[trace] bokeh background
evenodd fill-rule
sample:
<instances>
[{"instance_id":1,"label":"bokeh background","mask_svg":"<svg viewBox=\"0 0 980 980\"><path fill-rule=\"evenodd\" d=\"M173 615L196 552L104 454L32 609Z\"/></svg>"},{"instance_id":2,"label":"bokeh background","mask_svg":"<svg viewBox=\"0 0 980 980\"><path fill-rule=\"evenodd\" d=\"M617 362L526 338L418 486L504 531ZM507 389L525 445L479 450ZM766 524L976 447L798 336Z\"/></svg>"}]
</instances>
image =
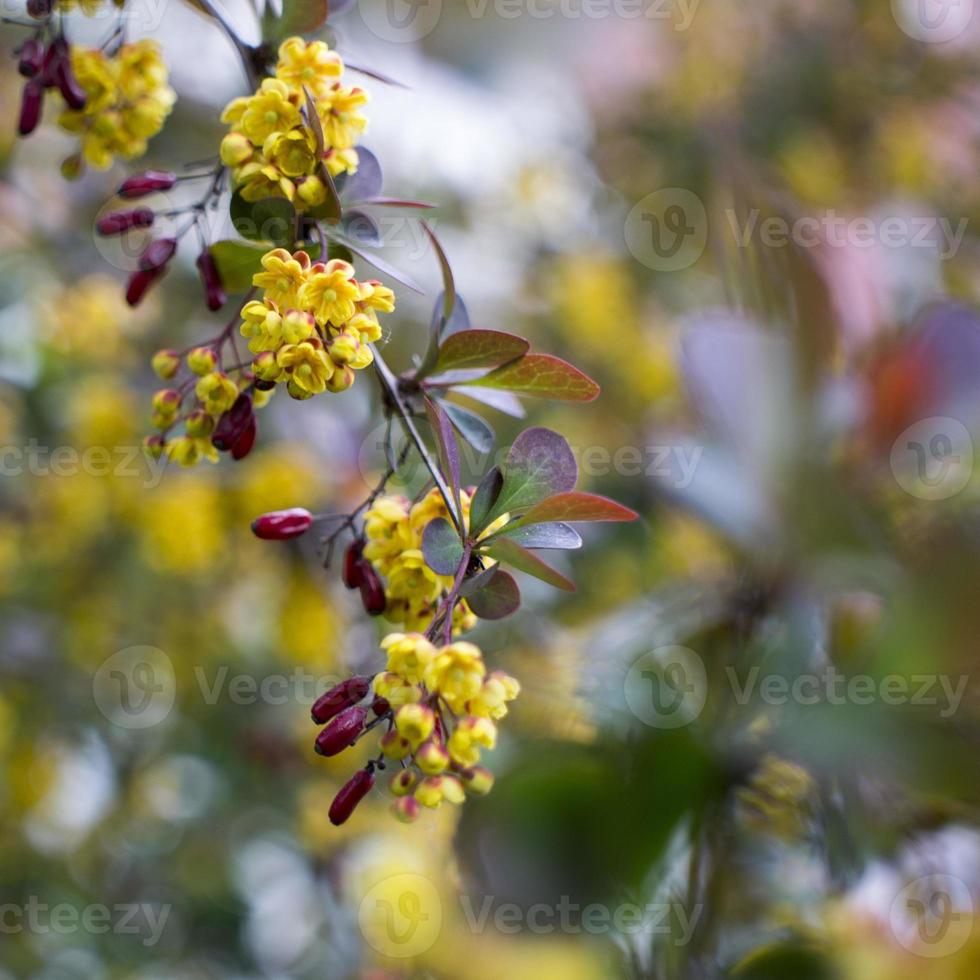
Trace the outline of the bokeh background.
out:
<instances>
[{"instance_id":1,"label":"bokeh background","mask_svg":"<svg viewBox=\"0 0 980 980\"><path fill-rule=\"evenodd\" d=\"M579 455L582 489L605 493L639 510L640 523L589 531L584 551L561 558L580 590L568 597L522 576L523 610L475 634L489 661L524 684L492 759L498 783L491 797L398 825L379 791L338 831L326 810L355 763L314 757L308 706L332 681L376 664L378 631L311 546L262 544L248 533L254 515L284 506L341 511L362 499L382 469L380 411L369 384L299 405L279 396L262 415L261 447L244 461L181 471L142 458L154 351L214 334L189 258L134 312L121 299L129 259L92 235L125 168L65 183L58 167L73 145L50 121L27 141L13 138L20 83L13 56L0 62L0 865L0 978L462 978L737 977L974 978L980 968L980 839L977 834L978 483L972 450L980 419L978 15L967 1L494 0L362 1L329 22L344 58L405 83L391 87L371 79L367 144L383 162L386 194L440 202L433 218L475 325L514 331L578 364L604 385L594 405L528 404L530 421L563 431ZM218 113L246 84L229 43L213 25L181 0L141 0L130 33L160 39L180 101L144 163L166 169L213 155L223 130ZM389 260L426 285L426 297L401 290L386 355L399 370L422 348L440 273L416 218L392 211L382 223ZM105 36L107 21L72 14L67 29L80 42ZM10 55L24 33L2 27L3 54ZM494 415L501 446L518 424ZM223 7L247 35L246 6Z\"/></svg>"}]
</instances>

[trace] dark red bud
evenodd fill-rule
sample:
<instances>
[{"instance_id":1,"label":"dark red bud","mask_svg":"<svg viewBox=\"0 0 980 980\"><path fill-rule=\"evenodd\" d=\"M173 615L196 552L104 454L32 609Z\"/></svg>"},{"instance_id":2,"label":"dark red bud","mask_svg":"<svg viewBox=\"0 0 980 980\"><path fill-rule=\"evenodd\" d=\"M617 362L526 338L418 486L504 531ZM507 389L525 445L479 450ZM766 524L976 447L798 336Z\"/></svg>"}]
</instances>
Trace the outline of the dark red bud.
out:
<instances>
[{"instance_id":1,"label":"dark red bud","mask_svg":"<svg viewBox=\"0 0 980 980\"><path fill-rule=\"evenodd\" d=\"M167 190L173 187L177 181L176 175L168 172L150 170L144 173L132 176L126 179L118 189L117 194L124 198L137 198L153 192Z\"/></svg>"},{"instance_id":2,"label":"dark red bud","mask_svg":"<svg viewBox=\"0 0 980 980\"><path fill-rule=\"evenodd\" d=\"M205 291L206 302L209 309L213 311L218 310L225 304L226 296L221 280L217 265L210 250L205 248L197 258L196 263Z\"/></svg>"},{"instance_id":3,"label":"dark red bud","mask_svg":"<svg viewBox=\"0 0 980 980\"><path fill-rule=\"evenodd\" d=\"M45 49L43 43L37 39L29 39L21 46L18 68L21 75L28 78L32 78L40 72L44 62Z\"/></svg>"},{"instance_id":4,"label":"dark red bud","mask_svg":"<svg viewBox=\"0 0 980 980\"><path fill-rule=\"evenodd\" d=\"M276 386L276 382L259 379L254 379L253 384L254 388L259 391L268 391L273 390Z\"/></svg>"},{"instance_id":5,"label":"dark red bud","mask_svg":"<svg viewBox=\"0 0 980 980\"><path fill-rule=\"evenodd\" d=\"M54 56L50 60L46 57L43 71L45 83L49 87L54 86L58 88L69 107L74 110L82 110L86 103L86 93L76 78L71 64L70 49L68 44L63 37L58 37L52 44L48 51L55 51Z\"/></svg>"},{"instance_id":6,"label":"dark red bud","mask_svg":"<svg viewBox=\"0 0 980 980\"><path fill-rule=\"evenodd\" d=\"M26 136L33 132L40 120L43 102L44 89L43 84L38 78L32 78L24 86L18 127L18 131L21 136Z\"/></svg>"},{"instance_id":7,"label":"dark red bud","mask_svg":"<svg viewBox=\"0 0 980 980\"><path fill-rule=\"evenodd\" d=\"M363 607L368 614L374 616L382 614L386 606L385 592L380 578L374 568L369 562L362 560L358 565L362 578L360 588Z\"/></svg>"},{"instance_id":8,"label":"dark red bud","mask_svg":"<svg viewBox=\"0 0 980 980\"><path fill-rule=\"evenodd\" d=\"M231 455L233 459L237 461L242 459L249 455L253 448L256 440L257 432L257 422L254 413L249 421L247 427L231 448Z\"/></svg>"},{"instance_id":9,"label":"dark red bud","mask_svg":"<svg viewBox=\"0 0 980 980\"><path fill-rule=\"evenodd\" d=\"M56 87L58 83L59 64L68 56L68 46L63 37L56 37L49 45L46 50L41 72L42 81L46 88Z\"/></svg>"},{"instance_id":10,"label":"dark red bud","mask_svg":"<svg viewBox=\"0 0 980 980\"><path fill-rule=\"evenodd\" d=\"M52 7L52 0L28 0L26 7L26 11L30 17L41 20L47 18L50 14Z\"/></svg>"},{"instance_id":11,"label":"dark red bud","mask_svg":"<svg viewBox=\"0 0 980 980\"><path fill-rule=\"evenodd\" d=\"M349 546L345 554L342 576L343 583L349 589L354 589L360 587L363 577L360 567L362 560L363 542L355 539Z\"/></svg>"},{"instance_id":12,"label":"dark red bud","mask_svg":"<svg viewBox=\"0 0 980 980\"><path fill-rule=\"evenodd\" d=\"M329 819L334 826L339 826L346 822L357 806L372 788L374 784L374 774L370 769L363 769L356 773L344 786L338 793L334 799L329 810Z\"/></svg>"},{"instance_id":13,"label":"dark red bud","mask_svg":"<svg viewBox=\"0 0 980 980\"><path fill-rule=\"evenodd\" d=\"M133 210L109 213L98 220L96 227L99 234L105 236L117 235L134 228L144 228L152 225L155 217L154 212L147 208L138 208Z\"/></svg>"},{"instance_id":14,"label":"dark red bud","mask_svg":"<svg viewBox=\"0 0 980 980\"><path fill-rule=\"evenodd\" d=\"M372 705L372 710L376 716L380 717L388 714L390 710L390 704L386 698L376 695L373 700Z\"/></svg>"},{"instance_id":15,"label":"dark red bud","mask_svg":"<svg viewBox=\"0 0 980 980\"><path fill-rule=\"evenodd\" d=\"M297 537L304 533L312 523L313 517L310 512L302 508L293 508L285 510L267 513L254 520L251 525L252 532L259 538L265 540L285 540Z\"/></svg>"},{"instance_id":16,"label":"dark red bud","mask_svg":"<svg viewBox=\"0 0 980 980\"><path fill-rule=\"evenodd\" d=\"M355 704L364 698L370 688L370 679L362 676L355 676L336 685L318 698L311 709L311 718L318 724L324 724L345 709Z\"/></svg>"},{"instance_id":17,"label":"dark red bud","mask_svg":"<svg viewBox=\"0 0 980 980\"><path fill-rule=\"evenodd\" d=\"M346 709L330 721L321 731L315 740L315 750L318 754L330 757L338 754L351 745L364 727L367 711L364 707L355 706Z\"/></svg>"},{"instance_id":18,"label":"dark red bud","mask_svg":"<svg viewBox=\"0 0 980 980\"><path fill-rule=\"evenodd\" d=\"M244 392L239 394L231 408L220 417L212 435L212 444L220 451L227 451L232 449L247 430L254 417L252 398Z\"/></svg>"},{"instance_id":19,"label":"dark red bud","mask_svg":"<svg viewBox=\"0 0 980 980\"><path fill-rule=\"evenodd\" d=\"M150 243L139 258L139 266L141 270L146 271L160 270L176 253L177 243L176 238L162 238L154 240Z\"/></svg>"},{"instance_id":20,"label":"dark red bud","mask_svg":"<svg viewBox=\"0 0 980 980\"><path fill-rule=\"evenodd\" d=\"M151 285L161 276L161 270L137 270L130 278L127 285L126 296L127 303L134 307L138 305Z\"/></svg>"}]
</instances>

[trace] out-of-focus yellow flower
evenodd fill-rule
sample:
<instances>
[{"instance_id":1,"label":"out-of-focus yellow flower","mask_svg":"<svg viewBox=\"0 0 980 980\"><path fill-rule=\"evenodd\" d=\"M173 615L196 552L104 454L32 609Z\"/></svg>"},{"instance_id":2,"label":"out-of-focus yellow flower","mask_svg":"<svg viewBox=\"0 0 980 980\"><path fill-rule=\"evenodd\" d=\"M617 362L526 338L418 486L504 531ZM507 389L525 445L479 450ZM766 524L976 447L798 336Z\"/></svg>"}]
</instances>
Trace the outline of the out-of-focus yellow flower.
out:
<instances>
[{"instance_id":1,"label":"out-of-focus yellow flower","mask_svg":"<svg viewBox=\"0 0 980 980\"><path fill-rule=\"evenodd\" d=\"M176 573L205 574L214 568L216 560L225 546L223 505L219 491L212 483L195 476L174 477L169 475L164 485L144 494L138 529L143 552L152 566L163 571Z\"/></svg>"},{"instance_id":2,"label":"out-of-focus yellow flower","mask_svg":"<svg viewBox=\"0 0 980 980\"><path fill-rule=\"evenodd\" d=\"M425 667L423 679L429 690L436 692L443 698L453 711L460 712L465 710L467 702L480 692L486 671L480 649L470 642L458 641L439 650L436 657Z\"/></svg>"},{"instance_id":3,"label":"out-of-focus yellow flower","mask_svg":"<svg viewBox=\"0 0 980 980\"><path fill-rule=\"evenodd\" d=\"M279 615L279 640L284 655L290 660L325 669L333 666L337 660L336 653L339 640L339 624L333 607L323 589L307 574L298 572L291 577Z\"/></svg>"},{"instance_id":4,"label":"out-of-focus yellow flower","mask_svg":"<svg viewBox=\"0 0 980 980\"><path fill-rule=\"evenodd\" d=\"M387 652L387 671L400 675L412 684L421 682L425 669L436 657L436 647L419 633L406 634L394 633L385 637L380 646Z\"/></svg>"}]
</instances>

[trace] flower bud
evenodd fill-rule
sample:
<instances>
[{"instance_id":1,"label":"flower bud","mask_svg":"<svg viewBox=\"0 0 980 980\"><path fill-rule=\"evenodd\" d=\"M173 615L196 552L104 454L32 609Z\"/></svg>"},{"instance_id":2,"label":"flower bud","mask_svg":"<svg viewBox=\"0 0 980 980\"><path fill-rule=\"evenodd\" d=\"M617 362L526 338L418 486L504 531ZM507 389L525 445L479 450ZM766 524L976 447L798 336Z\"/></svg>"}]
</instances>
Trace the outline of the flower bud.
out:
<instances>
[{"instance_id":1,"label":"flower bud","mask_svg":"<svg viewBox=\"0 0 980 980\"><path fill-rule=\"evenodd\" d=\"M411 744L393 729L384 734L379 741L379 747L385 756L395 761L400 761L406 758L411 752Z\"/></svg>"},{"instance_id":2,"label":"flower bud","mask_svg":"<svg viewBox=\"0 0 980 980\"><path fill-rule=\"evenodd\" d=\"M226 295L221 280L217 265L210 250L206 247L197 258L196 263L205 291L206 303L210 311L217 311L223 306L226 300Z\"/></svg>"},{"instance_id":3,"label":"flower bud","mask_svg":"<svg viewBox=\"0 0 980 980\"><path fill-rule=\"evenodd\" d=\"M462 770L459 774L465 789L468 793L479 796L487 795L491 790L494 784L494 776L490 771L480 765Z\"/></svg>"},{"instance_id":4,"label":"flower bud","mask_svg":"<svg viewBox=\"0 0 980 980\"><path fill-rule=\"evenodd\" d=\"M143 449L147 456L152 459L158 459L162 457L165 449L165 441L161 436L156 435L144 437L143 444Z\"/></svg>"},{"instance_id":5,"label":"flower bud","mask_svg":"<svg viewBox=\"0 0 980 980\"><path fill-rule=\"evenodd\" d=\"M336 364L345 365L356 357L360 349L360 343L357 337L345 331L338 334L328 343L327 348L329 355Z\"/></svg>"},{"instance_id":6,"label":"flower bud","mask_svg":"<svg viewBox=\"0 0 980 980\"><path fill-rule=\"evenodd\" d=\"M188 435L194 438L204 438L212 434L215 426L214 418L202 409L196 409L188 416L185 424Z\"/></svg>"},{"instance_id":7,"label":"flower bud","mask_svg":"<svg viewBox=\"0 0 980 980\"><path fill-rule=\"evenodd\" d=\"M368 614L374 616L382 614L386 606L385 591L379 576L373 567L369 562L362 560L358 565L361 575L360 590L363 607Z\"/></svg>"},{"instance_id":8,"label":"flower bud","mask_svg":"<svg viewBox=\"0 0 980 980\"><path fill-rule=\"evenodd\" d=\"M336 685L318 698L311 709L311 717L316 724L324 724L345 709L357 703L365 697L370 687L370 679L363 676L355 676Z\"/></svg>"},{"instance_id":9,"label":"flower bud","mask_svg":"<svg viewBox=\"0 0 980 980\"><path fill-rule=\"evenodd\" d=\"M421 809L418 802L412 796L406 796L394 801L392 807L392 811L398 820L404 823L412 823L416 821L421 813Z\"/></svg>"},{"instance_id":10,"label":"flower bud","mask_svg":"<svg viewBox=\"0 0 980 980\"><path fill-rule=\"evenodd\" d=\"M98 220L96 227L99 234L105 236L117 235L135 228L143 228L151 226L154 221L154 212L147 208L139 208L129 211L122 211L109 213Z\"/></svg>"},{"instance_id":11,"label":"flower bud","mask_svg":"<svg viewBox=\"0 0 980 980\"><path fill-rule=\"evenodd\" d=\"M230 132L222 139L219 150L221 162L227 166L236 167L246 162L252 155L254 149L251 143L243 134L236 132Z\"/></svg>"},{"instance_id":12,"label":"flower bud","mask_svg":"<svg viewBox=\"0 0 980 980\"><path fill-rule=\"evenodd\" d=\"M23 90L20 115L18 125L18 133L22 136L26 136L33 132L40 120L43 103L44 86L38 78L32 78L25 85Z\"/></svg>"},{"instance_id":13,"label":"flower bud","mask_svg":"<svg viewBox=\"0 0 980 980\"><path fill-rule=\"evenodd\" d=\"M242 392L237 397L232 407L221 416L214 430L212 444L221 451L231 451L253 422L254 414L252 400L249 394Z\"/></svg>"},{"instance_id":14,"label":"flower bud","mask_svg":"<svg viewBox=\"0 0 980 980\"><path fill-rule=\"evenodd\" d=\"M152 398L152 409L164 415L175 415L179 409L181 402L181 396L177 389L162 389L156 392Z\"/></svg>"},{"instance_id":15,"label":"flower bud","mask_svg":"<svg viewBox=\"0 0 980 980\"><path fill-rule=\"evenodd\" d=\"M326 381L326 389L331 392L336 393L342 392L350 388L354 382L355 378L355 371L349 366L345 366L336 365L335 369L331 375Z\"/></svg>"},{"instance_id":16,"label":"flower bud","mask_svg":"<svg viewBox=\"0 0 980 980\"><path fill-rule=\"evenodd\" d=\"M218 360L216 353L212 347L202 346L192 349L187 356L187 364L192 373L199 376L204 376L215 370Z\"/></svg>"},{"instance_id":17,"label":"flower bud","mask_svg":"<svg viewBox=\"0 0 980 980\"><path fill-rule=\"evenodd\" d=\"M363 542L355 539L348 547L345 553L342 577L344 585L349 589L359 588L363 581L362 564Z\"/></svg>"},{"instance_id":18,"label":"flower bud","mask_svg":"<svg viewBox=\"0 0 980 980\"><path fill-rule=\"evenodd\" d=\"M118 196L129 199L137 198L156 191L163 191L168 190L176 184L178 178L173 173L149 170L143 173L129 177L121 184L117 192Z\"/></svg>"},{"instance_id":19,"label":"flower bud","mask_svg":"<svg viewBox=\"0 0 980 980\"><path fill-rule=\"evenodd\" d=\"M180 358L178 353L171 349L162 349L154 354L151 363L152 368L157 375L164 379L170 379L174 377L179 369L180 365Z\"/></svg>"},{"instance_id":20,"label":"flower bud","mask_svg":"<svg viewBox=\"0 0 980 980\"><path fill-rule=\"evenodd\" d=\"M300 536L310 527L313 521L313 516L309 511L302 508L293 508L285 510L267 513L254 520L251 525L252 532L259 538L265 540L286 540Z\"/></svg>"},{"instance_id":21,"label":"flower bud","mask_svg":"<svg viewBox=\"0 0 980 980\"><path fill-rule=\"evenodd\" d=\"M282 371L277 362L275 353L271 351L265 351L256 356L252 364L252 369L257 379L264 382L270 382L273 386L277 380L281 377Z\"/></svg>"},{"instance_id":22,"label":"flower bud","mask_svg":"<svg viewBox=\"0 0 980 980\"><path fill-rule=\"evenodd\" d=\"M393 776L390 781L389 786L391 793L397 797L405 797L412 793L417 783L418 779L417 775L412 769L402 769Z\"/></svg>"},{"instance_id":23,"label":"flower bud","mask_svg":"<svg viewBox=\"0 0 980 980\"><path fill-rule=\"evenodd\" d=\"M420 770L427 775L437 775L445 770L449 764L449 755L444 745L434 739L429 739L420 746L416 753L416 761Z\"/></svg>"},{"instance_id":24,"label":"flower bud","mask_svg":"<svg viewBox=\"0 0 980 980\"><path fill-rule=\"evenodd\" d=\"M358 771L338 793L334 799L329 810L329 819L334 826L339 826L345 823L360 802L364 798L374 785L374 778L373 771L369 768Z\"/></svg>"},{"instance_id":25,"label":"flower bud","mask_svg":"<svg viewBox=\"0 0 980 980\"><path fill-rule=\"evenodd\" d=\"M406 739L413 745L417 746L429 738L433 731L435 723L435 715L432 709L425 705L419 704L407 704L399 708L395 716L395 728L402 737Z\"/></svg>"},{"instance_id":26,"label":"flower bud","mask_svg":"<svg viewBox=\"0 0 980 980\"><path fill-rule=\"evenodd\" d=\"M330 757L338 754L352 744L363 729L367 711L364 707L355 706L346 709L330 721L321 731L315 740L315 750L318 754Z\"/></svg>"},{"instance_id":27,"label":"flower bud","mask_svg":"<svg viewBox=\"0 0 980 980\"><path fill-rule=\"evenodd\" d=\"M139 267L141 271L159 271L166 265L176 252L177 242L175 238L163 238L154 240L150 243L139 258Z\"/></svg>"},{"instance_id":28,"label":"flower bud","mask_svg":"<svg viewBox=\"0 0 980 980\"><path fill-rule=\"evenodd\" d=\"M140 303L150 286L163 274L160 269L146 270L139 269L131 276L127 284L126 294L126 301L130 306L135 307Z\"/></svg>"},{"instance_id":29,"label":"flower bud","mask_svg":"<svg viewBox=\"0 0 980 980\"><path fill-rule=\"evenodd\" d=\"M21 75L27 78L31 78L38 74L43 66L45 50L42 42L38 39L33 38L25 41L20 50L20 56L18 64L18 69Z\"/></svg>"},{"instance_id":30,"label":"flower bud","mask_svg":"<svg viewBox=\"0 0 980 980\"><path fill-rule=\"evenodd\" d=\"M61 175L65 180L72 181L76 180L84 173L85 167L83 156L80 152L76 152L64 158L61 163L60 168Z\"/></svg>"}]
</instances>

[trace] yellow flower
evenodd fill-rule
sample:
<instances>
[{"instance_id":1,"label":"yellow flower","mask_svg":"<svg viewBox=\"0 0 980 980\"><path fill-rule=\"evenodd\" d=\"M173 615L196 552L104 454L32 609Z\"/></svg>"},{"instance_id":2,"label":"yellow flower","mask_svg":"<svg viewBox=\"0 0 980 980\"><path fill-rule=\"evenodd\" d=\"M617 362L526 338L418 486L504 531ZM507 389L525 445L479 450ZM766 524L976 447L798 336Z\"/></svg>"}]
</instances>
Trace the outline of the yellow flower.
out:
<instances>
[{"instance_id":1,"label":"yellow flower","mask_svg":"<svg viewBox=\"0 0 980 980\"><path fill-rule=\"evenodd\" d=\"M403 550L391 563L387 573L389 593L394 597L404 597L414 599L421 599L431 603L443 592L445 577L439 575L430 568L426 562L422 550L417 548Z\"/></svg>"},{"instance_id":2,"label":"yellow flower","mask_svg":"<svg viewBox=\"0 0 980 980\"><path fill-rule=\"evenodd\" d=\"M206 411L214 415L219 415L231 408L238 396L238 389L234 382L223 372L215 371L206 375L199 380L195 387L195 392Z\"/></svg>"},{"instance_id":3,"label":"yellow flower","mask_svg":"<svg viewBox=\"0 0 980 980\"><path fill-rule=\"evenodd\" d=\"M241 196L245 201L254 202L271 197L281 196L291 201L295 198L296 190L294 183L272 164L253 161L245 164L237 173L236 177L241 188Z\"/></svg>"},{"instance_id":4,"label":"yellow flower","mask_svg":"<svg viewBox=\"0 0 980 980\"><path fill-rule=\"evenodd\" d=\"M356 311L355 302L360 296L360 288L354 277L355 269L348 263L338 258L324 264L318 263L313 267L309 276L300 293L300 299L303 307L312 311L318 322L322 324L331 323L338 326L353 317Z\"/></svg>"},{"instance_id":5,"label":"yellow flower","mask_svg":"<svg viewBox=\"0 0 980 980\"><path fill-rule=\"evenodd\" d=\"M462 786L456 778L451 776L442 775L438 776L429 776L422 781L415 792L414 797L420 804L428 808L437 808L444 800L456 804L462 804L465 800L465 796Z\"/></svg>"},{"instance_id":6,"label":"yellow flower","mask_svg":"<svg viewBox=\"0 0 980 980\"><path fill-rule=\"evenodd\" d=\"M399 735L410 743L414 750L432 734L435 724L435 715L431 708L421 704L407 704L397 709L395 716L395 727Z\"/></svg>"},{"instance_id":7,"label":"yellow flower","mask_svg":"<svg viewBox=\"0 0 980 980\"><path fill-rule=\"evenodd\" d=\"M368 280L360 283L361 289L360 301L365 307L383 312L392 312L395 308L395 296L393 290L376 280Z\"/></svg>"},{"instance_id":8,"label":"yellow flower","mask_svg":"<svg viewBox=\"0 0 980 980\"><path fill-rule=\"evenodd\" d=\"M264 271L253 275L253 285L265 290L265 301L274 303L281 309L300 308L300 292L306 281L310 263L309 257L306 252L298 251L292 255L284 249L276 248L265 254L261 261Z\"/></svg>"},{"instance_id":9,"label":"yellow flower","mask_svg":"<svg viewBox=\"0 0 980 980\"><path fill-rule=\"evenodd\" d=\"M290 100L289 88L281 80L266 77L262 82L258 91L249 99L238 121L241 130L247 138L256 144L261 144L273 133L287 131L300 124L301 120L299 110Z\"/></svg>"},{"instance_id":10,"label":"yellow flower","mask_svg":"<svg viewBox=\"0 0 980 980\"><path fill-rule=\"evenodd\" d=\"M246 304L241 310L243 321L240 326L240 334L249 340L248 347L254 353L269 352L277 350L282 345L282 318L274 303L254 300Z\"/></svg>"},{"instance_id":11,"label":"yellow flower","mask_svg":"<svg viewBox=\"0 0 980 980\"><path fill-rule=\"evenodd\" d=\"M327 382L334 371L334 366L324 350L318 338L312 338L297 344L289 344L281 348L277 355L277 363L286 373L290 382L302 392L313 394L322 393L326 388Z\"/></svg>"},{"instance_id":12,"label":"yellow flower","mask_svg":"<svg viewBox=\"0 0 980 980\"><path fill-rule=\"evenodd\" d=\"M384 638L381 643L381 648L387 651L388 658L387 665L388 671L396 674L413 683L421 682L424 669L436 657L436 649L425 637L418 633L403 634L393 633Z\"/></svg>"},{"instance_id":13,"label":"yellow flower","mask_svg":"<svg viewBox=\"0 0 980 980\"><path fill-rule=\"evenodd\" d=\"M344 150L354 147L367 125L367 119L359 110L368 100L368 95L364 90L357 87L344 87L337 85L329 92L327 97L321 98L318 105L325 143L336 150Z\"/></svg>"},{"instance_id":14,"label":"yellow flower","mask_svg":"<svg viewBox=\"0 0 980 980\"><path fill-rule=\"evenodd\" d=\"M227 166L239 167L249 161L255 151L251 142L242 133L235 131L230 131L222 140L219 151L221 162Z\"/></svg>"},{"instance_id":15,"label":"yellow flower","mask_svg":"<svg viewBox=\"0 0 980 980\"><path fill-rule=\"evenodd\" d=\"M396 673L387 672L379 675L375 678L374 687L375 694L388 700L392 707L397 707L407 704L416 703L422 698L422 693L419 687Z\"/></svg>"},{"instance_id":16,"label":"yellow flower","mask_svg":"<svg viewBox=\"0 0 980 980\"><path fill-rule=\"evenodd\" d=\"M466 709L469 714L498 720L504 717L508 711L506 702L513 700L517 697L520 691L520 684L516 679L501 671L495 671L488 676L479 691L468 703Z\"/></svg>"},{"instance_id":17,"label":"yellow flower","mask_svg":"<svg viewBox=\"0 0 980 980\"><path fill-rule=\"evenodd\" d=\"M296 128L288 132L274 132L266 140L262 148L263 155L284 174L289 177L298 177L311 174L316 166L315 144L309 130Z\"/></svg>"},{"instance_id":18,"label":"yellow flower","mask_svg":"<svg viewBox=\"0 0 980 980\"><path fill-rule=\"evenodd\" d=\"M460 766L469 767L476 765L480 758L480 748L494 749L496 742L496 728L493 722L487 718L463 717L458 722L448 741L447 746L452 761Z\"/></svg>"},{"instance_id":19,"label":"yellow flower","mask_svg":"<svg viewBox=\"0 0 980 980\"><path fill-rule=\"evenodd\" d=\"M201 437L181 436L167 443L166 448L167 457L183 467L190 467L195 465L203 459L216 463L219 457L218 453L208 436Z\"/></svg>"},{"instance_id":20,"label":"yellow flower","mask_svg":"<svg viewBox=\"0 0 980 980\"><path fill-rule=\"evenodd\" d=\"M276 77L290 88L295 95L302 98L306 87L315 98L322 98L328 94L332 85L341 77L344 67L341 58L322 41L305 42L302 38L293 36L285 40L279 47L279 57L275 71Z\"/></svg>"},{"instance_id":21,"label":"yellow flower","mask_svg":"<svg viewBox=\"0 0 980 980\"><path fill-rule=\"evenodd\" d=\"M359 163L359 156L355 148L340 149L332 147L325 153L324 158L328 171L333 178L342 173L356 173Z\"/></svg>"},{"instance_id":22,"label":"yellow flower","mask_svg":"<svg viewBox=\"0 0 980 980\"><path fill-rule=\"evenodd\" d=\"M425 669L423 679L426 686L430 691L438 692L453 711L460 712L465 710L466 703L480 691L485 673L485 667L480 649L472 643L460 641L442 648L434 659Z\"/></svg>"}]
</instances>

